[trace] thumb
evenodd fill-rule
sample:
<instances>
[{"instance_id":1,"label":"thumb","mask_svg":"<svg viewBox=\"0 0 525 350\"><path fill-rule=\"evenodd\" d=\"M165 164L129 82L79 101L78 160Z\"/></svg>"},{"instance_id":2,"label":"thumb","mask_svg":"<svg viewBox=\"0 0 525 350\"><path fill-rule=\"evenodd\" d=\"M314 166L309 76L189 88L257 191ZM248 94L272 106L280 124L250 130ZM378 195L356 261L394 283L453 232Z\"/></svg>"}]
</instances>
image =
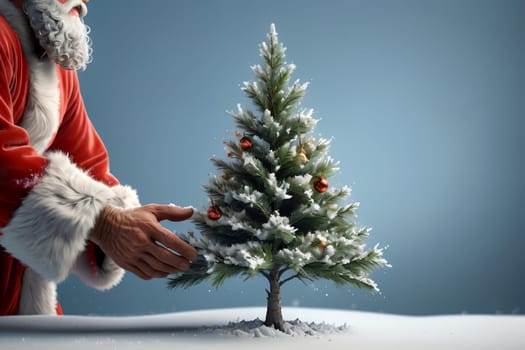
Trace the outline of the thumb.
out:
<instances>
[{"instance_id":1,"label":"thumb","mask_svg":"<svg viewBox=\"0 0 525 350\"><path fill-rule=\"evenodd\" d=\"M193 214L193 207L185 207L185 208L177 206L173 204L168 205L156 205L153 207L153 211L159 221L165 220L176 221L181 221L189 219Z\"/></svg>"}]
</instances>

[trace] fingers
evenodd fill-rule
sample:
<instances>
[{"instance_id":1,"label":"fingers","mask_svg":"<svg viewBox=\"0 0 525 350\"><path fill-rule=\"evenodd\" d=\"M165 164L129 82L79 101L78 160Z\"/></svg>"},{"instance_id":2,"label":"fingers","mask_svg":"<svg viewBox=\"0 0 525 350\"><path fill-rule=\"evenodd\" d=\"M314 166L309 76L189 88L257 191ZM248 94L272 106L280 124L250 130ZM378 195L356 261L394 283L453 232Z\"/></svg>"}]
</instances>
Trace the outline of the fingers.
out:
<instances>
[{"instance_id":1,"label":"fingers","mask_svg":"<svg viewBox=\"0 0 525 350\"><path fill-rule=\"evenodd\" d=\"M146 268L145 268L138 264L134 264L127 267L126 266L126 270L134 274L140 278L144 280L149 280L154 277L144 271L148 269Z\"/></svg>"},{"instance_id":2,"label":"fingers","mask_svg":"<svg viewBox=\"0 0 525 350\"><path fill-rule=\"evenodd\" d=\"M138 262L130 266L127 270L131 272L140 278L144 280L149 280L153 278L163 278L167 276L169 274L164 272L156 270L149 265L144 261L138 261Z\"/></svg>"},{"instance_id":3,"label":"fingers","mask_svg":"<svg viewBox=\"0 0 525 350\"><path fill-rule=\"evenodd\" d=\"M170 274L174 274L182 270L189 270L189 264L183 257L176 257L174 266L171 260L169 264L162 261L164 259L168 260L164 254L173 255L166 251L160 251L158 256L154 256L150 254L145 254L139 259L128 267L128 270L142 279L147 280L154 278L164 278Z\"/></svg>"},{"instance_id":4,"label":"fingers","mask_svg":"<svg viewBox=\"0 0 525 350\"><path fill-rule=\"evenodd\" d=\"M159 224L159 230L154 233L153 238L159 242L167 248L172 249L183 257L190 261L196 260L197 254L196 249L187 243L175 234L171 232ZM161 247L155 246L155 250L157 253L160 249L169 254L170 261L175 261L174 257L178 257L176 255L171 253L166 249ZM164 257L167 255L163 253Z\"/></svg>"},{"instance_id":5,"label":"fingers","mask_svg":"<svg viewBox=\"0 0 525 350\"><path fill-rule=\"evenodd\" d=\"M171 253L165 249L159 247L155 254L156 255L150 254L143 259L156 270L172 274L181 271L187 271L190 267L190 262L185 258L181 256L175 255Z\"/></svg>"},{"instance_id":6,"label":"fingers","mask_svg":"<svg viewBox=\"0 0 525 350\"><path fill-rule=\"evenodd\" d=\"M170 253L166 251L162 250L156 256L149 254L143 256L142 260L150 267L159 274L163 275L172 274L176 273L180 271L185 271L189 269L189 263L185 258L174 256Z\"/></svg>"},{"instance_id":7,"label":"fingers","mask_svg":"<svg viewBox=\"0 0 525 350\"><path fill-rule=\"evenodd\" d=\"M181 221L189 219L193 214L193 208L189 207L183 208L178 206L172 205L151 205L152 210L155 215L159 221L165 220L176 221Z\"/></svg>"},{"instance_id":8,"label":"fingers","mask_svg":"<svg viewBox=\"0 0 525 350\"><path fill-rule=\"evenodd\" d=\"M122 216L108 232L120 234L109 234L107 241L101 240L105 252L117 262L123 268L146 280L153 278L161 278L180 271L188 270L190 266L190 261L195 260L198 252L193 247L161 225L160 221L165 219L179 221L190 218L193 214L193 208L183 208L171 205L161 205L152 204L123 212ZM156 245L158 241L162 246Z\"/></svg>"}]
</instances>

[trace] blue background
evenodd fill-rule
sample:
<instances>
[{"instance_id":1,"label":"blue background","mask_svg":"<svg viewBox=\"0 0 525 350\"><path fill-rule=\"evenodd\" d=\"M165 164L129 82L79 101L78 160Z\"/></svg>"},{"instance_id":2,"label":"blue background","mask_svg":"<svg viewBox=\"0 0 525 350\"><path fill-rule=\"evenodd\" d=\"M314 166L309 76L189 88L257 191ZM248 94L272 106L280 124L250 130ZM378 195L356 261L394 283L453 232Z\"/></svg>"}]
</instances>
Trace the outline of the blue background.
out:
<instances>
[{"instance_id":1,"label":"blue background","mask_svg":"<svg viewBox=\"0 0 525 350\"><path fill-rule=\"evenodd\" d=\"M286 58L298 66L294 77L311 83L302 105L315 110L314 118L320 119L315 136L334 137L329 154L340 162L340 171L329 181L335 186L350 185L353 189L352 199L361 202L358 222L374 227L368 244L390 245L386 255L393 267L372 274L383 290L378 296L350 287L335 287L331 282L322 280L309 285L293 281L283 289L283 305L378 311L405 314L480 313L525 313L524 233L525 167L523 159L525 123L525 1L448 0L320 1L290 0L242 1L188 0L168 1L120 0L104 1L92 0L86 22L91 26L94 45L94 62L80 76L85 101L91 118L110 151L111 169L121 182L137 188L143 203L156 202L207 207L208 201L202 186L215 171L208 159L213 155L224 157L222 140L235 137L233 123L226 111L235 109L238 102L248 106L239 85L254 78L249 66L259 63L258 44L265 39L271 23L275 23L281 40L288 49ZM112 315L147 314L195 309L265 305L265 281L258 278L249 281L229 280L218 290L205 283L186 290L167 290L166 280L142 281L128 273L121 285L103 294L86 287L73 276L58 288L66 313ZM183 232L193 228L192 223L166 224L167 228Z\"/></svg>"}]
</instances>

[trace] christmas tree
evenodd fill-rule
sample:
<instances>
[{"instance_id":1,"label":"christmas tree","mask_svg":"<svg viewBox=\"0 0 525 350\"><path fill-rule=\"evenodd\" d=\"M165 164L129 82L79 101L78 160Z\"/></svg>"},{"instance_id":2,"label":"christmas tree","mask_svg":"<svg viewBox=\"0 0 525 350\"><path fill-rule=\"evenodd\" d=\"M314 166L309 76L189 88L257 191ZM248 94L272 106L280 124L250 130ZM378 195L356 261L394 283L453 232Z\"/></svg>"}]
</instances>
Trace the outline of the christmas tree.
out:
<instances>
[{"instance_id":1,"label":"christmas tree","mask_svg":"<svg viewBox=\"0 0 525 350\"><path fill-rule=\"evenodd\" d=\"M330 188L328 180L337 168L337 163L327 155L329 143L326 139L315 139L312 134L317 122L312 116L312 110L301 109L299 104L309 84L297 81L289 83L295 66L285 62L285 49L279 41L273 24L267 40L260 45L262 64L251 67L257 79L253 83L244 82L242 89L255 106L255 110L243 109L240 104L232 116L239 131L233 140L225 141L227 160L211 159L220 174L212 177L204 187L212 203L206 211L194 213L194 222L201 233L200 238L190 232L186 239L199 250L199 258L191 264L191 269L169 277L169 287L188 287L209 279L217 288L229 277L238 276L253 277L259 275L269 280L265 325L282 330L284 325L280 301L281 286L294 279L304 280L327 279L339 284L350 284L378 291L377 285L368 275L375 268L389 265L383 256L383 249L376 246L366 251L364 242L371 229L355 225L355 214L359 203L341 204L351 193L347 186L340 189Z\"/></svg>"}]
</instances>

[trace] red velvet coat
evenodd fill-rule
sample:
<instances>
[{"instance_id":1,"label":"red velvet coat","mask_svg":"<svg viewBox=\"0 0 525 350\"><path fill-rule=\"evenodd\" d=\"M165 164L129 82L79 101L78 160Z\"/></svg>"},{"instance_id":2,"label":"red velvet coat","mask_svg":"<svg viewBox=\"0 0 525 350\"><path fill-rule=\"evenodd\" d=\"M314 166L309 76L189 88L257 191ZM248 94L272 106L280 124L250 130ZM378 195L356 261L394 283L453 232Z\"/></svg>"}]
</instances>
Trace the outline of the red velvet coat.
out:
<instances>
[{"instance_id":1,"label":"red velvet coat","mask_svg":"<svg viewBox=\"0 0 525 350\"><path fill-rule=\"evenodd\" d=\"M81 96L76 72L64 70L47 59L35 55L31 29L27 26L24 15L7 0L0 0L0 315L23 314L53 314L57 310L56 285L73 272L89 285L99 289L110 288L120 281L124 272L108 257L95 260L95 246L86 239L101 208L106 205L128 208L139 205L135 191L121 184L110 174L106 149L87 116Z\"/></svg>"}]
</instances>

